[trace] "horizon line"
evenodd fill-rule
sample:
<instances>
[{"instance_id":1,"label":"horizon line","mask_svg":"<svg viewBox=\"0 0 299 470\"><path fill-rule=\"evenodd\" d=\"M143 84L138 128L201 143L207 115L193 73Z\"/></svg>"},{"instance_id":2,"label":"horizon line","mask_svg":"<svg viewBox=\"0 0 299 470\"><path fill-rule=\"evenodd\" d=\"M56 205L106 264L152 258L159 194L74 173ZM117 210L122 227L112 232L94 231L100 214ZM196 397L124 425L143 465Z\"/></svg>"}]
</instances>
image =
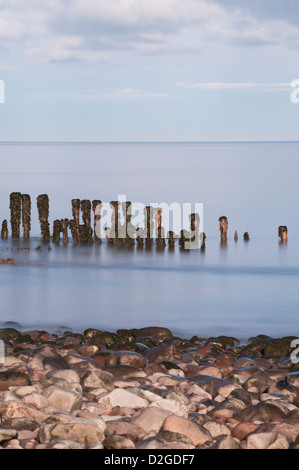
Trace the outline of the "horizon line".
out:
<instances>
[{"instance_id":1,"label":"horizon line","mask_svg":"<svg viewBox=\"0 0 299 470\"><path fill-rule=\"evenodd\" d=\"M194 140L170 141L130 141L80 141L72 140L74 141L62 140L63 141L55 140L51 141L45 140L29 140L27 141L0 141L0 145L15 144L235 144L244 143L248 144L265 143L299 143L299 140L234 140L212 141L206 140L198 141Z\"/></svg>"}]
</instances>

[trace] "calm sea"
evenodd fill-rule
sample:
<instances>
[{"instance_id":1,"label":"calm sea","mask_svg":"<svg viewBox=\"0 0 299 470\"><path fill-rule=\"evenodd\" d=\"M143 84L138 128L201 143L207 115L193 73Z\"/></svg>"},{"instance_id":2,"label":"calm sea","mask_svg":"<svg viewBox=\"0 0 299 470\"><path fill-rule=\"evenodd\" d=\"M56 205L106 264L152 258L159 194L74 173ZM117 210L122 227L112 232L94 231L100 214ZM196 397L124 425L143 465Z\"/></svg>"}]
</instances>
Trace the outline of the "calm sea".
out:
<instances>
[{"instance_id":1,"label":"calm sea","mask_svg":"<svg viewBox=\"0 0 299 470\"><path fill-rule=\"evenodd\" d=\"M16 191L30 194L33 202L31 241L0 241L0 256L14 257L24 262L23 267L0 265L0 323L17 322L24 328L43 327L53 331L63 325L78 331L91 326L110 330L156 325L169 327L174 334L208 336L224 334L246 339L259 333L272 336L299 335L298 315L299 299L299 143L235 143L91 144L8 143L0 145L1 166L0 187L0 220L9 219L9 194ZM104 244L90 247L54 246L52 251L34 251L41 241L36 206L36 196L46 193L50 199L50 222L58 218L71 218L71 198L108 201L117 200L118 195L126 195L128 201L145 203L204 203L203 229L207 236L205 253L195 250L183 253L177 247L173 252L118 249ZM227 248L220 248L218 217L226 214L229 224ZM277 236L278 225L288 226L289 239L287 245L281 246ZM246 230L251 240L246 244L241 237ZM30 247L30 251L13 251L17 246ZM237 244L233 238L235 229L240 236Z\"/></svg>"}]
</instances>

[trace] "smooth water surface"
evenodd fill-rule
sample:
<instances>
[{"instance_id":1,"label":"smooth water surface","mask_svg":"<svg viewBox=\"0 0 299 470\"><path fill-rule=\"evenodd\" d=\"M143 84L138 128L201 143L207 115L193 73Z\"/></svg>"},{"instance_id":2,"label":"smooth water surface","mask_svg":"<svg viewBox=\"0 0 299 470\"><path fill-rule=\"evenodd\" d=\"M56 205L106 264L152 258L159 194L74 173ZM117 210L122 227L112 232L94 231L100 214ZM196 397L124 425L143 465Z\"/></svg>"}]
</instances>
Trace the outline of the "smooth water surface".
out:
<instances>
[{"instance_id":1,"label":"smooth water surface","mask_svg":"<svg viewBox=\"0 0 299 470\"><path fill-rule=\"evenodd\" d=\"M0 322L15 321L24 326L56 328L63 325L76 330L92 326L111 330L156 325L168 327L175 333L187 336L195 334L201 336L225 334L245 338L261 333L273 336L298 335L299 277L299 226L298 207L299 143L229 144L0 144L1 165L0 204L0 219L9 219L9 194L14 191L31 194L32 200L32 237L31 242L2 240L0 244L0 257L9 256L23 261L23 266L0 266L0 285L1 299ZM204 230L207 236L205 253L195 250L183 253L177 246L174 251L144 250L110 247L105 244L90 247L56 246L49 253L46 246L40 251L34 251L39 244L39 227L35 202L37 195L46 193L50 196L50 222L57 218L71 218L71 198L108 201L117 199L118 194L126 194L127 200L144 203L179 202L204 202ZM218 219L222 215L227 215L229 223L227 248L220 247ZM277 230L279 225L288 225L289 239L287 246L278 244ZM244 242L241 235L247 230L251 241ZM17 246L30 247L30 251L13 251ZM233 236L236 229L240 239L235 243Z\"/></svg>"}]
</instances>

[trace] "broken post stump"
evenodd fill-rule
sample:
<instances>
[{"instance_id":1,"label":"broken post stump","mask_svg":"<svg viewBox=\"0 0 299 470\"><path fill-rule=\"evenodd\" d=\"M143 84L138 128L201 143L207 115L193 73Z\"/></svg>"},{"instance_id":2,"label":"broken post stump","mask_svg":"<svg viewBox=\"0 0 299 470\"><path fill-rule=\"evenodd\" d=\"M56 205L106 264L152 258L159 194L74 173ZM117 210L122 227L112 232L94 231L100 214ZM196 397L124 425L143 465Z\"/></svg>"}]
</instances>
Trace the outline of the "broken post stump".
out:
<instances>
[{"instance_id":1,"label":"broken post stump","mask_svg":"<svg viewBox=\"0 0 299 470\"><path fill-rule=\"evenodd\" d=\"M94 214L94 240L98 243L102 243L101 236L101 231L100 222L101 216L102 202L99 200L93 200L92 203L92 207Z\"/></svg>"},{"instance_id":2,"label":"broken post stump","mask_svg":"<svg viewBox=\"0 0 299 470\"><path fill-rule=\"evenodd\" d=\"M1 238L3 239L7 239L8 237L8 224L6 218L5 221L4 219L2 223L1 234Z\"/></svg>"},{"instance_id":3,"label":"broken post stump","mask_svg":"<svg viewBox=\"0 0 299 470\"><path fill-rule=\"evenodd\" d=\"M25 239L29 239L30 235L31 225L31 200L30 195L26 194L22 194L22 217L23 231L23 235Z\"/></svg>"},{"instance_id":4,"label":"broken post stump","mask_svg":"<svg viewBox=\"0 0 299 470\"><path fill-rule=\"evenodd\" d=\"M22 198L21 193L17 192L15 192L10 194L10 210L11 216L10 220L11 224L12 236L13 239L19 239L20 235L21 212Z\"/></svg>"},{"instance_id":5,"label":"broken post stump","mask_svg":"<svg viewBox=\"0 0 299 470\"><path fill-rule=\"evenodd\" d=\"M278 231L278 237L280 237L280 241L283 243L286 243L288 238L288 231L286 226L279 226Z\"/></svg>"},{"instance_id":6,"label":"broken post stump","mask_svg":"<svg viewBox=\"0 0 299 470\"><path fill-rule=\"evenodd\" d=\"M49 243L50 239L50 228L48 219L49 217L49 199L48 195L44 194L43 195L39 195L37 198L37 205L40 224L41 228L41 232L42 238L44 242Z\"/></svg>"}]
</instances>

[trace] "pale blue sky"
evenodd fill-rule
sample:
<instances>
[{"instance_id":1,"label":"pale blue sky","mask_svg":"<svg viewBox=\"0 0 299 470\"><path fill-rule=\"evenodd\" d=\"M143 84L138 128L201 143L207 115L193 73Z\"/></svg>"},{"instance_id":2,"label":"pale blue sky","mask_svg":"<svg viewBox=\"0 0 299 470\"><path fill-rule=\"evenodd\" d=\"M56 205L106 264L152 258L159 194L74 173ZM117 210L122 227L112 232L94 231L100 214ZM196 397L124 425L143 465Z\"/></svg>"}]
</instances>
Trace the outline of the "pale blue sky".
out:
<instances>
[{"instance_id":1,"label":"pale blue sky","mask_svg":"<svg viewBox=\"0 0 299 470\"><path fill-rule=\"evenodd\" d=\"M0 0L0 79L4 80L6 89L6 104L0 104L0 141L35 141L155 141L298 140L299 106L290 102L291 80L299 78L298 61L299 39L299 4L297 0L152 0L43 0Z\"/></svg>"}]
</instances>

